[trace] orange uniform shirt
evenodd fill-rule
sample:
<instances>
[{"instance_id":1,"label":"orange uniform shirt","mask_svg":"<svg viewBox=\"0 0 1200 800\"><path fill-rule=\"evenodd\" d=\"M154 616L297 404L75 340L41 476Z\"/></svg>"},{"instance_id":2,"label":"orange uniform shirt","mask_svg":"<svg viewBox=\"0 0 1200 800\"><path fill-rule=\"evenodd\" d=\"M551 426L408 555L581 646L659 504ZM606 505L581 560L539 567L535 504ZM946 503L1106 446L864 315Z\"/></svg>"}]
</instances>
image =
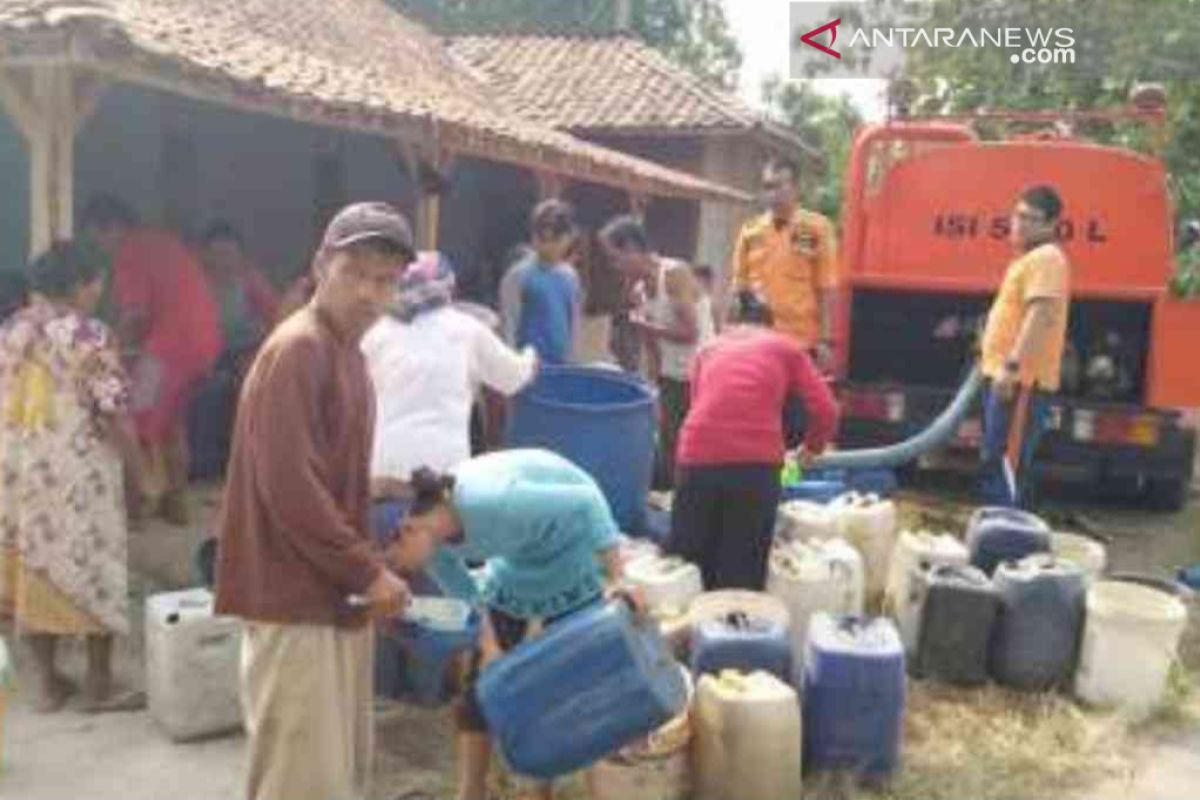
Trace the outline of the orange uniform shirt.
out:
<instances>
[{"instance_id":1,"label":"orange uniform shirt","mask_svg":"<svg viewBox=\"0 0 1200 800\"><path fill-rule=\"evenodd\" d=\"M813 345L821 338L819 292L835 288L838 282L836 233L829 219L817 213L801 209L796 211L790 224L777 227L770 211L748 222L740 233L733 256L733 280L735 289L754 289L761 293L772 310L776 329L794 337L807 347Z\"/></svg>"},{"instance_id":2,"label":"orange uniform shirt","mask_svg":"<svg viewBox=\"0 0 1200 800\"><path fill-rule=\"evenodd\" d=\"M1024 385L1034 385L1048 392L1057 391L1060 385L1062 360L1065 348L1069 313L1071 267L1065 253L1057 244L1045 244L1023 255L1010 265L988 317L982 344L982 365L985 376L995 379L1003 373L1005 364L1017 342L1029 303L1035 300L1051 300L1053 312L1053 330L1046 347L1030 355L1022 366L1020 378Z\"/></svg>"}]
</instances>

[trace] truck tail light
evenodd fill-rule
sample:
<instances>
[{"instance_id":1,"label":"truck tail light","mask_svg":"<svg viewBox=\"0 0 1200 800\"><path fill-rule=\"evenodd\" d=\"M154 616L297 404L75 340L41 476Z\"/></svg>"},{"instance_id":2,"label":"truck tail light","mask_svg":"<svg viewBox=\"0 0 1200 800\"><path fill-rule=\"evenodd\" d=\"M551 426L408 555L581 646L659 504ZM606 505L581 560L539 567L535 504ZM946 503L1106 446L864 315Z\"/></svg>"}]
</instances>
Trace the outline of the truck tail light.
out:
<instances>
[{"instance_id":1,"label":"truck tail light","mask_svg":"<svg viewBox=\"0 0 1200 800\"><path fill-rule=\"evenodd\" d=\"M1153 447L1157 445L1160 437L1160 421L1155 415L1119 412L1080 411L1074 413L1073 435L1077 441L1107 444L1121 444L1145 447Z\"/></svg>"},{"instance_id":2,"label":"truck tail light","mask_svg":"<svg viewBox=\"0 0 1200 800\"><path fill-rule=\"evenodd\" d=\"M891 392L851 390L843 398L844 410L847 416L860 419L897 423L904 420L906 412L906 398L902 392Z\"/></svg>"}]
</instances>

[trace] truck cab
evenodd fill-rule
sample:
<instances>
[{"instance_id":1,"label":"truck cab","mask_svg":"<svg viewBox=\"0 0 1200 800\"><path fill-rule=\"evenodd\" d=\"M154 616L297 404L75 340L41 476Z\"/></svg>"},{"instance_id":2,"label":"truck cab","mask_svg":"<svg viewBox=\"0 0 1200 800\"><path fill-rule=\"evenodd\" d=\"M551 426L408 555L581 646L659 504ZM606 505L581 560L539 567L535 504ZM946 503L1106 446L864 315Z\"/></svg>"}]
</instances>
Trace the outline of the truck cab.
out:
<instances>
[{"instance_id":1,"label":"truck cab","mask_svg":"<svg viewBox=\"0 0 1200 800\"><path fill-rule=\"evenodd\" d=\"M1200 407L1200 303L1173 299L1168 288L1174 270L1173 209L1163 162L1149 155L1052 133L989 141L979 138L971 121L893 121L859 130L848 166L843 214L844 245L838 362L844 412L842 447L889 444L923 429L947 403L974 360L978 330L1014 252L1009 240L1011 209L1024 189L1041 183L1056 187L1065 203L1057 234L1072 263L1072 307L1062 389L1052 405L1051 425L1035 465L1036 471L1092 482L1134 484L1154 506L1176 509L1184 504L1195 460L1195 408ZM980 415L975 414L962 424L951 449L936 456L941 462L971 460L981 438Z\"/></svg>"}]
</instances>

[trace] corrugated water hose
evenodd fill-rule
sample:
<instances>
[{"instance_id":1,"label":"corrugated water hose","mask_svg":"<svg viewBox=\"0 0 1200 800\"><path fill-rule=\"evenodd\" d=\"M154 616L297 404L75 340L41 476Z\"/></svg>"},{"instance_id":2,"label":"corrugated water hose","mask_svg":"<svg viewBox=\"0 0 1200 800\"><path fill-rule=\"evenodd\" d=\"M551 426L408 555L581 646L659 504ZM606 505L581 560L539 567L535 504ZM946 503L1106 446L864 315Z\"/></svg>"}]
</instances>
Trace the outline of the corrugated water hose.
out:
<instances>
[{"instance_id":1,"label":"corrugated water hose","mask_svg":"<svg viewBox=\"0 0 1200 800\"><path fill-rule=\"evenodd\" d=\"M922 455L943 445L952 439L971 408L972 404L983 385L984 379L977 364L969 374L951 403L924 431L902 442L885 447L832 452L815 460L811 470L852 470L897 468L913 461Z\"/></svg>"}]
</instances>

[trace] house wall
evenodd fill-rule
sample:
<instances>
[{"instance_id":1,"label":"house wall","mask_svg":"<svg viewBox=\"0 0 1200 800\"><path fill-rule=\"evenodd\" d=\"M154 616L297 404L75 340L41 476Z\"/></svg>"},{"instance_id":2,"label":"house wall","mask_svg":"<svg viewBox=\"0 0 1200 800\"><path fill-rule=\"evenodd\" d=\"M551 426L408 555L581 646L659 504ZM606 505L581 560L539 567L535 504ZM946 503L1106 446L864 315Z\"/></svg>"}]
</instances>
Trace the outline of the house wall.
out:
<instances>
[{"instance_id":1,"label":"house wall","mask_svg":"<svg viewBox=\"0 0 1200 800\"><path fill-rule=\"evenodd\" d=\"M29 217L29 165L27 153L22 136L8 117L0 110L0 269L19 270L26 262L28 253Z\"/></svg>"},{"instance_id":2,"label":"house wall","mask_svg":"<svg viewBox=\"0 0 1200 800\"><path fill-rule=\"evenodd\" d=\"M764 156L758 147L746 137L727 137L710 137L705 143L702 165L699 173L707 179L739 189L753 196L759 191L760 172ZM756 211L753 207L706 201L701 205L699 221L699 236L697 246L697 261L711 265L718 274L717 284L722 287L727 282L732 262L732 253L738 232L748 217Z\"/></svg>"},{"instance_id":3,"label":"house wall","mask_svg":"<svg viewBox=\"0 0 1200 800\"><path fill-rule=\"evenodd\" d=\"M646 210L646 227L655 247L663 254L690 261L696 258L701 219L701 203L697 201L652 197ZM702 139L688 136L670 137L605 136L587 135L588 139L604 146L695 175L703 174L705 151L705 144ZM620 212L628 212L628 199L625 195Z\"/></svg>"},{"instance_id":4,"label":"house wall","mask_svg":"<svg viewBox=\"0 0 1200 800\"><path fill-rule=\"evenodd\" d=\"M413 214L416 202L412 184L388 142L377 137L332 131L279 118L249 114L210 104L123 85L107 93L77 140L76 204L79 210L95 192L111 192L133 205L147 222L176 230L190 240L215 218L228 219L244 230L250 251L278 285L285 283L307 267L327 218L346 201L365 199L391 201Z\"/></svg>"}]
</instances>

